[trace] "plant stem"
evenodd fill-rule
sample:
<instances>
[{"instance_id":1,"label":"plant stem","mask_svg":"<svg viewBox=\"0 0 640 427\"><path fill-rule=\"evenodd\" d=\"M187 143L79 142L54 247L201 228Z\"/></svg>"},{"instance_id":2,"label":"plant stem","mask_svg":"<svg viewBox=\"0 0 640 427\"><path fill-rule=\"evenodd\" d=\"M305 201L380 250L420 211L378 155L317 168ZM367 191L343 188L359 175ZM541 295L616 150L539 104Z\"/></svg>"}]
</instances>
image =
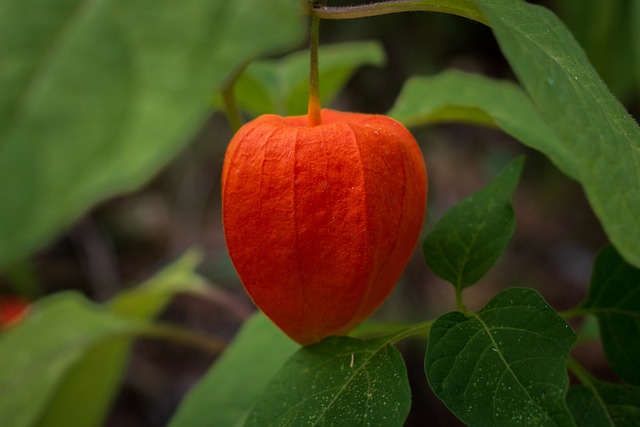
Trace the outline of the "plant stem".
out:
<instances>
[{"instance_id":1,"label":"plant stem","mask_svg":"<svg viewBox=\"0 0 640 427\"><path fill-rule=\"evenodd\" d=\"M434 320L430 320L413 325L405 330L400 332L393 337L393 343L396 343L405 339L411 336L418 335L424 335L425 338L428 338L429 333Z\"/></svg>"},{"instance_id":2,"label":"plant stem","mask_svg":"<svg viewBox=\"0 0 640 427\"><path fill-rule=\"evenodd\" d=\"M323 19L348 19L369 17L402 12L413 12L420 11L439 12L451 14L468 18L484 24L489 25L481 10L469 2L462 0L444 2L441 0L390 0L364 5L337 7L313 7L313 15Z\"/></svg>"},{"instance_id":3,"label":"plant stem","mask_svg":"<svg viewBox=\"0 0 640 427\"><path fill-rule=\"evenodd\" d=\"M319 90L319 74L318 55L319 33L319 17L312 13L311 18L311 24L309 45L310 53L310 69L309 90L308 113L308 124L310 128L321 124L321 112ZM310 0L310 6L315 7L315 2Z\"/></svg>"},{"instance_id":4,"label":"plant stem","mask_svg":"<svg viewBox=\"0 0 640 427\"><path fill-rule=\"evenodd\" d=\"M466 307L463 302L463 297L462 293L463 289L461 286L456 286L455 288L456 306L458 311L466 315L468 311Z\"/></svg>"},{"instance_id":5,"label":"plant stem","mask_svg":"<svg viewBox=\"0 0 640 427\"><path fill-rule=\"evenodd\" d=\"M237 132L243 123L239 108L238 108L235 100L234 89L235 84L238 78L246 68L250 62L246 62L231 75L224 84L221 90L226 116L233 131Z\"/></svg>"},{"instance_id":6,"label":"plant stem","mask_svg":"<svg viewBox=\"0 0 640 427\"><path fill-rule=\"evenodd\" d=\"M187 344L204 350L213 354L219 354L226 348L226 344L219 340L209 335L166 324L147 324L138 331L140 336L143 336Z\"/></svg>"},{"instance_id":7,"label":"plant stem","mask_svg":"<svg viewBox=\"0 0 640 427\"><path fill-rule=\"evenodd\" d=\"M587 313L583 308L579 307L574 307L574 308L560 312L559 314L562 318L566 320L577 317L583 316L590 313Z\"/></svg>"}]
</instances>

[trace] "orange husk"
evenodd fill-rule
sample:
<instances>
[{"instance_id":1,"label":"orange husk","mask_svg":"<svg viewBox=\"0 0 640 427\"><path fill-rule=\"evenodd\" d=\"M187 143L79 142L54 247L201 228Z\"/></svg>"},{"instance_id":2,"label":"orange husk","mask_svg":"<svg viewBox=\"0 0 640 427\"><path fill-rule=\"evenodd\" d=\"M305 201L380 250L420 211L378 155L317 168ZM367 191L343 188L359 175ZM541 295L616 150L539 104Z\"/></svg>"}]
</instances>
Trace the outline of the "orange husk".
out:
<instances>
[{"instance_id":1,"label":"orange husk","mask_svg":"<svg viewBox=\"0 0 640 427\"><path fill-rule=\"evenodd\" d=\"M327 336L347 333L374 312L388 296L399 279L416 245L425 213L427 189L427 177L422 154L413 136L399 123L385 116L340 112L324 109L321 113L322 124L308 127L307 116L287 117L264 115L242 126L230 143L225 157L222 180L223 222L228 251L243 284L256 305L291 338L303 345L316 342Z\"/></svg>"}]
</instances>

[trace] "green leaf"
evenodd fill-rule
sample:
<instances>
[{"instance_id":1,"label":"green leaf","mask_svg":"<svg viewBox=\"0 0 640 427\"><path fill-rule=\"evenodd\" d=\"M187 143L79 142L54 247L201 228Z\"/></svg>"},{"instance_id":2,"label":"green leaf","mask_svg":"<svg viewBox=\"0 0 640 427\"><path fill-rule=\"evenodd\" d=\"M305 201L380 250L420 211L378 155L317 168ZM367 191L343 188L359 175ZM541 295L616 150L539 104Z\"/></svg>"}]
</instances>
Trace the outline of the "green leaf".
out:
<instances>
[{"instance_id":1,"label":"green leaf","mask_svg":"<svg viewBox=\"0 0 640 427\"><path fill-rule=\"evenodd\" d=\"M561 21L552 13L543 7L522 1L506 0L475 0L489 22L502 50L542 118L554 129L565 151L574 158L575 177L583 186L589 201L610 239L625 258L634 265L640 267L640 229L637 225L640 211L640 127L612 95L590 64L583 51Z\"/></svg>"},{"instance_id":2,"label":"green leaf","mask_svg":"<svg viewBox=\"0 0 640 427\"><path fill-rule=\"evenodd\" d=\"M82 361L86 352L107 338L129 333L136 329L137 324L124 320L98 308L77 294L71 293L61 293L35 303L31 311L23 323L0 336L0 389L7 391L0 401L0 417L5 425L16 427L24 427L32 425L43 413L48 403L55 395L68 371Z\"/></svg>"},{"instance_id":3,"label":"green leaf","mask_svg":"<svg viewBox=\"0 0 640 427\"><path fill-rule=\"evenodd\" d=\"M613 247L609 246L600 252L595 261L589 290L581 308L587 312L595 315L598 319L603 346L607 358L618 375L627 382L636 385L640 385L640 270L628 264Z\"/></svg>"},{"instance_id":4,"label":"green leaf","mask_svg":"<svg viewBox=\"0 0 640 427\"><path fill-rule=\"evenodd\" d=\"M245 426L349 426L372 425L390 427L403 425L409 411L411 399L406 369L401 355L391 344L389 339L360 340L344 337L330 337L317 344L302 348L290 358L269 384L250 414Z\"/></svg>"},{"instance_id":5,"label":"green leaf","mask_svg":"<svg viewBox=\"0 0 640 427\"><path fill-rule=\"evenodd\" d=\"M257 313L245 323L231 345L198 383L187 395L171 420L169 427L242 426L254 401L282 365L296 350L299 346L288 337L261 313Z\"/></svg>"},{"instance_id":6,"label":"green leaf","mask_svg":"<svg viewBox=\"0 0 640 427\"><path fill-rule=\"evenodd\" d=\"M210 111L209 100L212 94L237 67L254 57L294 47L302 38L303 23L298 3L290 0L183 0L100 1L58 0L54 3L14 0L0 1L0 177L0 237L0 266L21 258L47 242L94 204L116 194L134 189L146 181L186 144Z\"/></svg>"},{"instance_id":7,"label":"green leaf","mask_svg":"<svg viewBox=\"0 0 640 427\"><path fill-rule=\"evenodd\" d=\"M89 348L81 360L70 369L53 394L42 417L37 423L37 427L54 427L76 425L84 427L99 427L104 425L104 421L119 388L129 356L132 339L124 338L101 341L93 347Z\"/></svg>"},{"instance_id":8,"label":"green leaf","mask_svg":"<svg viewBox=\"0 0 640 427\"><path fill-rule=\"evenodd\" d=\"M612 2L604 2L600 0L565 0L554 5L560 17L567 25L580 44L584 48L589 59L605 82L618 97L628 101L634 96L635 85L640 83L631 71L634 66L633 39L633 29L640 21L635 21L631 12L636 0L620 0Z\"/></svg>"},{"instance_id":9,"label":"green leaf","mask_svg":"<svg viewBox=\"0 0 640 427\"><path fill-rule=\"evenodd\" d=\"M102 425L118 388L127 362L133 338L144 331L148 320L157 315L177 292L202 288L202 281L193 272L200 258L198 253L191 251L139 287L123 293L112 301L106 308L92 303L74 293L63 293L38 301L23 323L0 336L0 388L13 391L8 399L0 399L0 418L12 426L31 426L37 421L37 426L53 426L80 425L88 427Z\"/></svg>"},{"instance_id":10,"label":"green leaf","mask_svg":"<svg viewBox=\"0 0 640 427\"><path fill-rule=\"evenodd\" d=\"M518 85L508 81L502 81L455 70L450 70L434 76L410 78L404 85L394 105L388 114L408 127L446 122L459 122L494 127L498 127L524 144L544 153L562 170L569 176L576 178L577 174L574 170L574 156L568 152L560 141L556 133L543 119L535 108L526 94Z\"/></svg>"},{"instance_id":11,"label":"green leaf","mask_svg":"<svg viewBox=\"0 0 640 427\"><path fill-rule=\"evenodd\" d=\"M246 322L232 344L193 389L187 394L170 423L170 427L242 426L253 403L272 377L287 359L299 346L290 339L267 318L263 314L259 313Z\"/></svg>"},{"instance_id":12,"label":"green leaf","mask_svg":"<svg viewBox=\"0 0 640 427\"><path fill-rule=\"evenodd\" d=\"M610 384L592 380L590 385L577 385L570 388L567 397L567 402L578 427L632 427L640 425L640 388Z\"/></svg>"},{"instance_id":13,"label":"green leaf","mask_svg":"<svg viewBox=\"0 0 640 427\"><path fill-rule=\"evenodd\" d=\"M108 303L108 307L113 313L129 317L148 320L158 315L167 305L177 292L193 292L205 289L205 281L195 273L195 269L201 263L202 254L195 250L190 250L179 259L168 266L144 283L130 290L122 292Z\"/></svg>"},{"instance_id":14,"label":"green leaf","mask_svg":"<svg viewBox=\"0 0 640 427\"><path fill-rule=\"evenodd\" d=\"M298 115L307 113L307 105L309 80L309 53L305 50L274 60L266 60L253 62L238 79L233 87L238 106L256 116L261 114ZM329 105L358 67L365 65L381 65L385 59L385 53L378 42L352 42L319 47L320 87L321 105Z\"/></svg>"},{"instance_id":15,"label":"green leaf","mask_svg":"<svg viewBox=\"0 0 640 427\"><path fill-rule=\"evenodd\" d=\"M512 288L499 293L479 312L466 315L458 312L449 313L437 319L431 329L425 361L425 369L430 385L436 394L458 418L471 426L520 425L551 426L568 426L573 425L564 402L564 396L568 389L567 362L570 350L577 337L568 325L535 290Z\"/></svg>"},{"instance_id":16,"label":"green leaf","mask_svg":"<svg viewBox=\"0 0 640 427\"><path fill-rule=\"evenodd\" d=\"M502 254L513 234L515 227L515 220L511 202L511 198L519 180L524 158L520 157L507 165L497 178L484 189L464 199L448 211L440 220L424 240L423 251L426 262L434 273L450 282L459 290L474 284L492 267Z\"/></svg>"}]
</instances>

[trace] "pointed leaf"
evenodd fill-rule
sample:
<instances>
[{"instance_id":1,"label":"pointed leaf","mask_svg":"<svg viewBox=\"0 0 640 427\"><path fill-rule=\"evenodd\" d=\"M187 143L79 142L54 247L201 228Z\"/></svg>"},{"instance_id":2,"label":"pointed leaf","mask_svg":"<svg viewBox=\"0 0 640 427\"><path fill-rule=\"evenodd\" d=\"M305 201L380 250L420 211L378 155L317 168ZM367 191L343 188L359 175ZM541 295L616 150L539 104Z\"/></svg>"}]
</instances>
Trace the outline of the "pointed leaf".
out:
<instances>
[{"instance_id":1,"label":"pointed leaf","mask_svg":"<svg viewBox=\"0 0 640 427\"><path fill-rule=\"evenodd\" d=\"M561 21L546 8L523 1L505 0L474 0L486 17L504 54L542 117L556 132L565 152L574 157L574 168L568 173L580 181L595 212L612 242L629 262L640 268L640 227L637 227L640 210L640 127L609 91L590 64L583 51Z\"/></svg>"},{"instance_id":2,"label":"pointed leaf","mask_svg":"<svg viewBox=\"0 0 640 427\"><path fill-rule=\"evenodd\" d=\"M425 239L423 249L425 260L434 273L452 283L456 288L461 289L474 284L494 265L506 247L515 229L515 220L510 201L519 179L524 159L520 157L509 164L492 183L482 190L466 198L448 211L444 215Z\"/></svg>"},{"instance_id":3,"label":"pointed leaf","mask_svg":"<svg viewBox=\"0 0 640 427\"><path fill-rule=\"evenodd\" d=\"M594 264L590 287L582 308L595 315L598 319L603 346L607 358L618 375L627 382L636 385L640 385L640 270L628 264L613 247L609 246L601 251Z\"/></svg>"},{"instance_id":4,"label":"pointed leaf","mask_svg":"<svg viewBox=\"0 0 640 427\"><path fill-rule=\"evenodd\" d=\"M640 388L610 384L594 380L589 386L582 385L572 386L569 390L567 397L567 403L572 413L578 427L632 427L640 425Z\"/></svg>"},{"instance_id":5,"label":"pointed leaf","mask_svg":"<svg viewBox=\"0 0 640 427\"><path fill-rule=\"evenodd\" d=\"M298 2L288 0L183 0L100 1L60 0L54 4L17 0L0 1L0 177L0 266L23 257L52 238L96 202L140 185L147 180L179 150L207 117L211 95L238 66L256 56L292 47L301 40L303 24Z\"/></svg>"},{"instance_id":6,"label":"pointed leaf","mask_svg":"<svg viewBox=\"0 0 640 427\"><path fill-rule=\"evenodd\" d=\"M286 360L299 346L290 339L267 318L263 314L259 313L246 322L232 344L184 399L170 423L170 427L242 426L249 410L257 397Z\"/></svg>"},{"instance_id":7,"label":"pointed leaf","mask_svg":"<svg viewBox=\"0 0 640 427\"><path fill-rule=\"evenodd\" d=\"M402 426L408 414L411 399L406 369L401 355L390 343L389 339L361 340L344 337L331 337L319 343L301 349L291 357L268 385L260 399L252 410L245 426L346 426L377 425L387 427Z\"/></svg>"},{"instance_id":8,"label":"pointed leaf","mask_svg":"<svg viewBox=\"0 0 640 427\"><path fill-rule=\"evenodd\" d=\"M576 338L570 327L545 301L537 292L531 289L508 289L497 295L481 311L467 315L457 312L447 314L436 320L431 329L425 363L425 369L430 385L436 394L458 418L471 426L520 425L553 426L571 426L572 422L564 402L564 396L568 389L567 362L570 350Z\"/></svg>"},{"instance_id":9,"label":"pointed leaf","mask_svg":"<svg viewBox=\"0 0 640 427\"><path fill-rule=\"evenodd\" d=\"M305 50L274 60L254 61L238 79L234 87L235 96L238 106L256 116L261 114L298 115L305 114L307 110L309 67L309 52ZM322 105L328 106L354 72L363 65L381 65L385 59L384 52L378 42L352 42L319 47L320 95Z\"/></svg>"}]
</instances>

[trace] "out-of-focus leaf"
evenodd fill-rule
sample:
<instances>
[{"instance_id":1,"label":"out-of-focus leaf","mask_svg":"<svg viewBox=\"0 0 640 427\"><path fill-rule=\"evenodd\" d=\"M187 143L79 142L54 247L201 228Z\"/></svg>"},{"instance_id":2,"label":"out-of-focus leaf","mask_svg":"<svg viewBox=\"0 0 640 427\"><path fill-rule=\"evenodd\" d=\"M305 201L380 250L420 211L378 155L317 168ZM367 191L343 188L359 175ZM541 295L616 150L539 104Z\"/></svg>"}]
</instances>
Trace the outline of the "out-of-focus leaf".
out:
<instances>
[{"instance_id":1,"label":"out-of-focus leaf","mask_svg":"<svg viewBox=\"0 0 640 427\"><path fill-rule=\"evenodd\" d=\"M15 427L31 426L39 418L63 382L68 371L81 362L87 351L110 337L131 333L138 327L137 323L125 320L98 308L78 295L71 293L62 293L35 303L28 317L18 326L0 335L0 390L4 390L0 399L0 418L4 425Z\"/></svg>"},{"instance_id":2,"label":"out-of-focus leaf","mask_svg":"<svg viewBox=\"0 0 640 427\"><path fill-rule=\"evenodd\" d=\"M144 319L150 319L156 316L169 303L171 298L178 292L197 291L204 288L205 283L195 271L202 258L202 254L195 250L191 250L147 281L132 289L121 293L108 303L109 310L117 314L129 317Z\"/></svg>"},{"instance_id":3,"label":"out-of-focus leaf","mask_svg":"<svg viewBox=\"0 0 640 427\"><path fill-rule=\"evenodd\" d=\"M298 2L287 0L182 0L109 0L94 2L75 0L54 0L45 2L6 0L0 3L0 162L0 266L23 257L52 238L93 204L110 196L136 188L148 179L182 147L207 117L211 95L237 67L255 56L291 48L302 40L303 21Z\"/></svg>"},{"instance_id":4,"label":"out-of-focus leaf","mask_svg":"<svg viewBox=\"0 0 640 427\"><path fill-rule=\"evenodd\" d=\"M88 427L101 425L113 399L126 365L131 344L134 337L149 328L148 321L162 310L176 292L202 288L202 282L193 272L200 258L198 253L191 251L142 285L115 298L106 308L89 302L75 293L63 293L37 301L22 323L0 336L0 388L5 391L0 399L0 420L8 425L19 427L33 426L59 426L80 425Z\"/></svg>"},{"instance_id":5,"label":"out-of-focus leaf","mask_svg":"<svg viewBox=\"0 0 640 427\"><path fill-rule=\"evenodd\" d=\"M511 288L502 292L495 297L479 312L466 315L459 312L449 313L437 319L431 328L425 362L425 369L430 385L436 394L459 419L471 426L519 425L552 426L573 426L564 398L568 388L567 361L576 336L569 326L545 301L535 290Z\"/></svg>"},{"instance_id":6,"label":"out-of-focus leaf","mask_svg":"<svg viewBox=\"0 0 640 427\"><path fill-rule=\"evenodd\" d=\"M283 116L305 114L307 110L309 79L309 54L307 50L291 54L280 59L257 61L253 62L237 80L234 87L236 101L239 107L256 116L267 113L278 114ZM385 59L382 47L376 42L352 42L319 47L320 94L321 104L328 106L357 68L365 65L381 65Z\"/></svg>"},{"instance_id":7,"label":"out-of-focus leaf","mask_svg":"<svg viewBox=\"0 0 640 427\"><path fill-rule=\"evenodd\" d=\"M231 345L209 371L189 393L184 399L170 423L170 427L238 426L242 425L254 401L284 362L299 346L290 339L262 314L258 313L245 324Z\"/></svg>"},{"instance_id":8,"label":"out-of-focus leaf","mask_svg":"<svg viewBox=\"0 0 640 427\"><path fill-rule=\"evenodd\" d=\"M509 164L492 183L480 191L464 199L444 214L435 227L424 240L423 251L426 262L434 273L453 284L456 288L461 289L475 284L498 260L511 238L515 229L515 219L511 199L520 177L524 159L520 157Z\"/></svg>"}]
</instances>

